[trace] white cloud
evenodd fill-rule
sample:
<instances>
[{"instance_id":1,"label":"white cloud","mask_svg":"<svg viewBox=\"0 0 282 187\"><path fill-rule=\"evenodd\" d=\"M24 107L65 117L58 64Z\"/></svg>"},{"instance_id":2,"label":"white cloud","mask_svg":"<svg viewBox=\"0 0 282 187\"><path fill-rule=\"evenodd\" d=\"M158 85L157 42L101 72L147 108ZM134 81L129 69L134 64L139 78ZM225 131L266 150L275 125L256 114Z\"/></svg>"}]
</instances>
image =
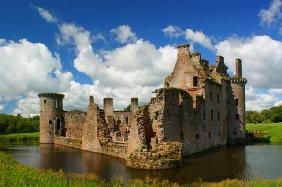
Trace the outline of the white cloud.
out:
<instances>
[{"instance_id":1,"label":"white cloud","mask_svg":"<svg viewBox=\"0 0 282 187\"><path fill-rule=\"evenodd\" d=\"M248 38L241 38L235 37L229 38L220 42L216 46L217 54L225 57L225 61L229 67L234 73L235 65L235 58L241 58L243 66L243 72L244 76L248 79L248 85L257 88L282 88L281 76L282 62L282 42L275 40L268 36L255 36Z\"/></svg>"},{"instance_id":2,"label":"white cloud","mask_svg":"<svg viewBox=\"0 0 282 187\"><path fill-rule=\"evenodd\" d=\"M54 16L47 10L43 8L34 6L35 8L38 12L41 17L46 21L50 23L55 23L57 22L57 18Z\"/></svg>"},{"instance_id":3,"label":"white cloud","mask_svg":"<svg viewBox=\"0 0 282 187\"><path fill-rule=\"evenodd\" d=\"M120 26L111 30L112 33L115 34L116 40L122 44L128 43L131 42L135 42L137 40L136 33L133 32L131 28L127 25L120 25Z\"/></svg>"},{"instance_id":4,"label":"white cloud","mask_svg":"<svg viewBox=\"0 0 282 187\"><path fill-rule=\"evenodd\" d=\"M181 36L182 34L183 36L183 32L179 27L171 25L168 25L168 26L164 28L161 30L165 35L165 36L170 37L174 37L176 38Z\"/></svg>"},{"instance_id":5,"label":"white cloud","mask_svg":"<svg viewBox=\"0 0 282 187\"><path fill-rule=\"evenodd\" d=\"M72 79L72 75L68 72L63 73L61 70L60 58L56 55L51 53L47 47L43 44L39 43L33 43L25 39L22 39L17 42L13 41L9 41L0 45L0 89L0 96L11 98L26 94L31 90L36 92L51 91L58 91L66 89L69 86L65 83Z\"/></svg>"},{"instance_id":6,"label":"white cloud","mask_svg":"<svg viewBox=\"0 0 282 187\"><path fill-rule=\"evenodd\" d=\"M168 75L172 69L176 59L176 50L174 47L168 46L157 48L148 41L145 41L141 39L118 48L100 53L96 52L91 45L91 33L82 28L72 24L62 24L60 27L60 37L62 41L74 44L76 51L76 57L74 60L74 66L77 70L86 74L92 78L94 83L94 95L98 98L98 103L106 96L114 97L115 105L117 108L121 108L125 106L129 103L130 97L140 97L140 101L147 103L155 88L162 86L164 76Z\"/></svg>"},{"instance_id":7,"label":"white cloud","mask_svg":"<svg viewBox=\"0 0 282 187\"><path fill-rule=\"evenodd\" d=\"M211 39L201 31L192 31L194 30L187 28L189 29L186 29L185 33L185 37L187 40L192 42L193 43L197 43L208 49L212 51L214 50L214 47L213 47Z\"/></svg>"},{"instance_id":8,"label":"white cloud","mask_svg":"<svg viewBox=\"0 0 282 187\"><path fill-rule=\"evenodd\" d=\"M267 9L263 9L259 12L259 16L261 19L261 23L266 26L270 27L272 25L280 19L282 15L281 11L282 1L280 0L272 0L272 1L269 8Z\"/></svg>"},{"instance_id":9,"label":"white cloud","mask_svg":"<svg viewBox=\"0 0 282 187\"><path fill-rule=\"evenodd\" d=\"M252 87L248 86L246 90L246 110L259 111L264 110L262 109L268 108L282 104L282 100L275 94L270 90L267 91L259 89L256 89Z\"/></svg>"},{"instance_id":10,"label":"white cloud","mask_svg":"<svg viewBox=\"0 0 282 187\"><path fill-rule=\"evenodd\" d=\"M188 28L184 31L182 31L182 29L176 26L170 25L162 29L162 31L167 37L172 37L176 38L181 37L185 39L190 43L191 47L193 47L193 44L196 43L212 51L216 50L215 49L212 43L212 41L210 37L206 35L201 31L193 31L192 29Z\"/></svg>"},{"instance_id":11,"label":"white cloud","mask_svg":"<svg viewBox=\"0 0 282 187\"><path fill-rule=\"evenodd\" d=\"M71 80L69 89L63 92L65 94L64 103L64 109L67 110L76 110L74 109L86 111L89 99L89 96L95 94L95 90L93 85L85 84L81 84L77 82Z\"/></svg>"},{"instance_id":12,"label":"white cloud","mask_svg":"<svg viewBox=\"0 0 282 187\"><path fill-rule=\"evenodd\" d=\"M94 90L92 85L78 83L73 80L73 75L69 72L64 72L61 66L59 54L52 54L48 48L44 44L38 43L33 43L25 39L19 40L18 42L12 41L7 41L2 39L2 42L0 46L0 96L0 111L4 111L5 103L6 101L15 100L17 103L12 113L15 114L21 114L28 117L31 114L39 114L39 99L37 94L41 92L61 92L66 95L65 104L66 109L76 109L85 110L87 106L88 97Z\"/></svg>"},{"instance_id":13,"label":"white cloud","mask_svg":"<svg viewBox=\"0 0 282 187\"><path fill-rule=\"evenodd\" d=\"M36 93L32 92L29 92L26 97L24 97L19 100L18 99L17 105L13 112L11 113L16 114L20 114L24 116L25 117L29 117L30 115L34 115L39 113L39 99Z\"/></svg>"},{"instance_id":14,"label":"white cloud","mask_svg":"<svg viewBox=\"0 0 282 187\"><path fill-rule=\"evenodd\" d=\"M105 36L101 33L97 33L97 34L93 36L93 42L102 41L104 41L105 43L106 39Z\"/></svg>"},{"instance_id":15,"label":"white cloud","mask_svg":"<svg viewBox=\"0 0 282 187\"><path fill-rule=\"evenodd\" d=\"M4 97L0 97L0 111L1 113L4 109L5 102L5 98Z\"/></svg>"}]
</instances>

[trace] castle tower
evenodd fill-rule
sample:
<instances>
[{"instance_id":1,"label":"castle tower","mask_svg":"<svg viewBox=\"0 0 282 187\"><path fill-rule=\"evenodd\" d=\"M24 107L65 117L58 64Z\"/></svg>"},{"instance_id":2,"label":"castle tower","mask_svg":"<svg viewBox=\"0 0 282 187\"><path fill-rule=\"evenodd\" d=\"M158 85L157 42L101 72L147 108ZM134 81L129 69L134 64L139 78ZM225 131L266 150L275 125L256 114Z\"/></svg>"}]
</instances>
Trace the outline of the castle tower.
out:
<instances>
[{"instance_id":1,"label":"castle tower","mask_svg":"<svg viewBox=\"0 0 282 187\"><path fill-rule=\"evenodd\" d=\"M108 127L112 133L115 129L115 121L114 117L113 102L113 98L107 97L105 98L104 99L104 111L107 124L108 122Z\"/></svg>"},{"instance_id":2,"label":"castle tower","mask_svg":"<svg viewBox=\"0 0 282 187\"><path fill-rule=\"evenodd\" d=\"M40 143L54 143L54 138L55 134L61 135L61 133L64 129L63 124L63 100L64 96L63 94L55 93L40 93L38 95L40 99Z\"/></svg>"},{"instance_id":3,"label":"castle tower","mask_svg":"<svg viewBox=\"0 0 282 187\"><path fill-rule=\"evenodd\" d=\"M231 77L231 85L234 96L234 105L236 106L235 109L234 116L231 118L235 119L233 120L237 127L237 136L240 137L244 137L245 135L245 86L247 82L246 78L242 77L242 63L241 59L237 59L235 60L236 68L236 73L234 77Z\"/></svg>"},{"instance_id":4,"label":"castle tower","mask_svg":"<svg viewBox=\"0 0 282 187\"><path fill-rule=\"evenodd\" d=\"M108 116L112 116L114 115L113 110L113 98L107 97L105 98L104 99L104 107L105 115Z\"/></svg>"},{"instance_id":5,"label":"castle tower","mask_svg":"<svg viewBox=\"0 0 282 187\"><path fill-rule=\"evenodd\" d=\"M131 113L135 113L138 108L138 98L131 98L131 103L130 107Z\"/></svg>"}]
</instances>

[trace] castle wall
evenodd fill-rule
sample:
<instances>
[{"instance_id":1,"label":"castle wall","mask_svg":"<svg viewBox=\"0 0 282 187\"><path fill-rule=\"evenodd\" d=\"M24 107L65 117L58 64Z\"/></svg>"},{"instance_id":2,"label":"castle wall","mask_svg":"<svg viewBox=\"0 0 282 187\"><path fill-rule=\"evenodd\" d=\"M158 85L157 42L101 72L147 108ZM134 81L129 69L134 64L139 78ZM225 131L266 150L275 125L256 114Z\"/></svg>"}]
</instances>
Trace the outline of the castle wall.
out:
<instances>
[{"instance_id":1,"label":"castle wall","mask_svg":"<svg viewBox=\"0 0 282 187\"><path fill-rule=\"evenodd\" d=\"M114 111L115 130L116 131L111 133L115 135L111 136L113 137L113 141L127 141L128 137L128 134L131 122L132 121L131 112L121 111Z\"/></svg>"},{"instance_id":2,"label":"castle wall","mask_svg":"<svg viewBox=\"0 0 282 187\"><path fill-rule=\"evenodd\" d=\"M223 95L222 85L211 82L207 82L205 88L205 99L201 96L192 96L183 90L174 88L164 89L159 92L156 98L153 98L149 106L150 116L152 123L153 130L156 136L151 139L153 140L157 139L157 141L152 142L152 147L154 147L154 143L167 142L183 142L183 155L189 155L213 147L224 145L226 143L227 131L226 127L227 123L227 115L225 111L226 105L225 95ZM210 100L210 93L213 93ZM213 117L210 116L212 112Z\"/></svg>"},{"instance_id":3,"label":"castle wall","mask_svg":"<svg viewBox=\"0 0 282 187\"><path fill-rule=\"evenodd\" d=\"M113 98L104 98L104 109L100 109L94 102L93 95L89 99L89 104L87 112L63 112L62 99L64 95L52 93L39 94L41 111L40 122L40 143L54 143L126 159L128 167L151 169L159 169L176 167L182 165L182 157L214 147L226 145L230 139L232 142L244 138L245 118L245 89L246 79L242 77L242 67L241 60L236 59L236 75L232 77L228 75L223 56L217 56L215 65L210 65L206 60L202 60L200 53L189 53L189 45L182 45L178 47L177 61L171 75L165 78L164 87L156 90L156 96L151 99L148 105L138 107L138 98L131 98L131 107L129 112L113 110Z\"/></svg>"},{"instance_id":4,"label":"castle wall","mask_svg":"<svg viewBox=\"0 0 282 187\"><path fill-rule=\"evenodd\" d=\"M66 138L77 139L82 139L82 132L83 124L85 120L86 116L86 114L85 112L73 111L71 112L65 112L64 115L64 119L66 131Z\"/></svg>"}]
</instances>

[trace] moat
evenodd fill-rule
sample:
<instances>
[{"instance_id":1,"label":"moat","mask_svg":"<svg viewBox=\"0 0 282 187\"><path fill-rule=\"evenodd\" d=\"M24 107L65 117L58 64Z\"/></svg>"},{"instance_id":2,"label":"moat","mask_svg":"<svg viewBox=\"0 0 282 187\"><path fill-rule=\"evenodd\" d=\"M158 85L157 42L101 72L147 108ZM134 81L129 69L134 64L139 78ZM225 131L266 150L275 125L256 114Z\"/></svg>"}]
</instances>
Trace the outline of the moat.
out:
<instances>
[{"instance_id":1,"label":"moat","mask_svg":"<svg viewBox=\"0 0 282 187\"><path fill-rule=\"evenodd\" d=\"M185 158L183 167L174 169L160 170L156 170L152 171L127 168L124 160L112 157L62 146L49 144L42 144L40 145L15 145L1 146L0 150L12 154L15 159L23 164L37 168L60 170L67 172L88 173L93 173L101 178L108 180L114 177L122 176L124 179L139 178L144 178L149 175L152 178L167 179L174 182L183 183L191 182L201 179L204 181L218 181L229 178L230 179L236 178L241 179L268 178L272 179L282 177L282 145L251 145L217 150L203 153L193 157Z\"/></svg>"}]
</instances>

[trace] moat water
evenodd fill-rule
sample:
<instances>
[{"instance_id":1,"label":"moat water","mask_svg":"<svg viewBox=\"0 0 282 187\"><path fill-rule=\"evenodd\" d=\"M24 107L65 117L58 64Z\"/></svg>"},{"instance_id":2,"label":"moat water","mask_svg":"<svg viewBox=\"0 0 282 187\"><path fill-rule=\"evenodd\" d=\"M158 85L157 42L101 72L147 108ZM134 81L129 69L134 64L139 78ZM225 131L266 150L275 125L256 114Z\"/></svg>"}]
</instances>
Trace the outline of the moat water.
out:
<instances>
[{"instance_id":1,"label":"moat water","mask_svg":"<svg viewBox=\"0 0 282 187\"><path fill-rule=\"evenodd\" d=\"M0 151L4 151L10 153L18 161L26 165L38 168L57 170L62 170L66 172L89 173L93 173L101 178L108 180L114 177L118 177L122 176L125 180L133 178L144 178L149 175L152 178L167 179L174 182L183 183L191 182L199 180L206 181L219 181L227 178L232 179L236 178L238 179L273 178L282 177L282 145L252 145L223 149L207 152L185 159L183 167L174 169L152 171L127 168L123 160L95 153L88 152L66 147L57 145L50 145L18 145L0 146Z\"/></svg>"}]
</instances>

